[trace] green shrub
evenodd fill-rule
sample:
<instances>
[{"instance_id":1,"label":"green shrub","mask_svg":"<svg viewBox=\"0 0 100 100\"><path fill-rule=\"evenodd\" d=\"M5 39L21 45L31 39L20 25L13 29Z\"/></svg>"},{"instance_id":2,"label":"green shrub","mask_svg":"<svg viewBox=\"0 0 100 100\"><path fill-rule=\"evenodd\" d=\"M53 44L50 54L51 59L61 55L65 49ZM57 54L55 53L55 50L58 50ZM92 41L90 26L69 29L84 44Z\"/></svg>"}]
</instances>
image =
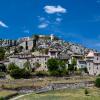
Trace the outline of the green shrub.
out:
<instances>
[{"instance_id":1,"label":"green shrub","mask_svg":"<svg viewBox=\"0 0 100 100\"><path fill-rule=\"evenodd\" d=\"M25 71L27 70L22 69L22 78L30 78L31 76L31 75L30 71Z\"/></svg>"},{"instance_id":2,"label":"green shrub","mask_svg":"<svg viewBox=\"0 0 100 100\"><path fill-rule=\"evenodd\" d=\"M6 100L2 97L0 97L0 100Z\"/></svg>"},{"instance_id":3,"label":"green shrub","mask_svg":"<svg viewBox=\"0 0 100 100\"><path fill-rule=\"evenodd\" d=\"M16 79L22 78L22 70L20 69L13 69L12 71L11 69L10 76Z\"/></svg>"},{"instance_id":4,"label":"green shrub","mask_svg":"<svg viewBox=\"0 0 100 100\"><path fill-rule=\"evenodd\" d=\"M99 88L100 88L100 78L97 78L95 81L95 86Z\"/></svg>"},{"instance_id":5,"label":"green shrub","mask_svg":"<svg viewBox=\"0 0 100 100\"><path fill-rule=\"evenodd\" d=\"M88 95L89 93L89 92L86 88L84 92L85 92L85 95Z\"/></svg>"},{"instance_id":6,"label":"green shrub","mask_svg":"<svg viewBox=\"0 0 100 100\"><path fill-rule=\"evenodd\" d=\"M0 78L5 78L5 73L4 72L0 72Z\"/></svg>"},{"instance_id":7,"label":"green shrub","mask_svg":"<svg viewBox=\"0 0 100 100\"><path fill-rule=\"evenodd\" d=\"M14 64L16 63L10 63L8 66L8 70L9 74L11 71L15 69L19 69L20 68L16 65Z\"/></svg>"},{"instance_id":8,"label":"green shrub","mask_svg":"<svg viewBox=\"0 0 100 100\"><path fill-rule=\"evenodd\" d=\"M25 78L30 78L31 75L30 71L27 71L24 69L17 68L19 69L15 69L11 70L10 75L12 77L16 79Z\"/></svg>"},{"instance_id":9,"label":"green shrub","mask_svg":"<svg viewBox=\"0 0 100 100\"><path fill-rule=\"evenodd\" d=\"M38 71L34 74L37 76L43 77L44 76L49 76L49 73L45 71Z\"/></svg>"}]
</instances>

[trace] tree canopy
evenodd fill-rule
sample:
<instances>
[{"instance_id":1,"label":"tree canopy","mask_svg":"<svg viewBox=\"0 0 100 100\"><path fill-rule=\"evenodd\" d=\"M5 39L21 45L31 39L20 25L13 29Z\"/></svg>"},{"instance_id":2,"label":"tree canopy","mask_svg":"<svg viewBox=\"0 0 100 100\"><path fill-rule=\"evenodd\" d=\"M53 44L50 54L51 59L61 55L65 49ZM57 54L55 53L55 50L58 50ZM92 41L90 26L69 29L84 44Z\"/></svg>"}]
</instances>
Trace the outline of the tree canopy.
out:
<instances>
[{"instance_id":1,"label":"tree canopy","mask_svg":"<svg viewBox=\"0 0 100 100\"><path fill-rule=\"evenodd\" d=\"M5 55L5 51L3 47L0 47L0 61L3 60L4 60Z\"/></svg>"}]
</instances>

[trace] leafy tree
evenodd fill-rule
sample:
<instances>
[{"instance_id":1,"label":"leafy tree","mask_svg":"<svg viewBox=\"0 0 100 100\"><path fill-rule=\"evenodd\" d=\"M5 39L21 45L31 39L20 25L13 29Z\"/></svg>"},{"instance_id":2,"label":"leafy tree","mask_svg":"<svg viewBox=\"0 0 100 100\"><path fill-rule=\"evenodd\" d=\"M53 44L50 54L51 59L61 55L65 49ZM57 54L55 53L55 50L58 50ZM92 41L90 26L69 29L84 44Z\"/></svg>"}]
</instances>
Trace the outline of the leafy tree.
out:
<instances>
[{"instance_id":1,"label":"leafy tree","mask_svg":"<svg viewBox=\"0 0 100 100\"><path fill-rule=\"evenodd\" d=\"M0 78L5 78L6 74L4 72L0 72Z\"/></svg>"},{"instance_id":2,"label":"leafy tree","mask_svg":"<svg viewBox=\"0 0 100 100\"><path fill-rule=\"evenodd\" d=\"M86 88L84 92L86 96L87 94L88 96L89 92Z\"/></svg>"},{"instance_id":3,"label":"leafy tree","mask_svg":"<svg viewBox=\"0 0 100 100\"><path fill-rule=\"evenodd\" d=\"M21 74L22 78L30 78L31 76L31 75L30 71L24 70L26 69L21 69L22 71L22 76Z\"/></svg>"},{"instance_id":4,"label":"leafy tree","mask_svg":"<svg viewBox=\"0 0 100 100\"><path fill-rule=\"evenodd\" d=\"M87 67L85 67L81 69L86 73L88 73L88 71Z\"/></svg>"},{"instance_id":5,"label":"leafy tree","mask_svg":"<svg viewBox=\"0 0 100 100\"><path fill-rule=\"evenodd\" d=\"M68 64L68 71L73 72L74 70L74 66L72 64Z\"/></svg>"},{"instance_id":6,"label":"leafy tree","mask_svg":"<svg viewBox=\"0 0 100 100\"><path fill-rule=\"evenodd\" d=\"M74 57L71 61L71 64L68 64L68 71L71 73L75 73L73 72L77 70L76 64L77 66L77 61Z\"/></svg>"},{"instance_id":7,"label":"leafy tree","mask_svg":"<svg viewBox=\"0 0 100 100\"><path fill-rule=\"evenodd\" d=\"M14 53L15 54L19 53L18 52L18 50L15 46Z\"/></svg>"},{"instance_id":8,"label":"leafy tree","mask_svg":"<svg viewBox=\"0 0 100 100\"><path fill-rule=\"evenodd\" d=\"M34 63L35 68L38 68L42 65L37 62Z\"/></svg>"},{"instance_id":9,"label":"leafy tree","mask_svg":"<svg viewBox=\"0 0 100 100\"><path fill-rule=\"evenodd\" d=\"M26 71L30 71L31 73L32 70L31 65L29 61L26 61L24 64L24 68Z\"/></svg>"},{"instance_id":10,"label":"leafy tree","mask_svg":"<svg viewBox=\"0 0 100 100\"><path fill-rule=\"evenodd\" d=\"M6 66L4 64L0 64L0 72L6 72Z\"/></svg>"},{"instance_id":11,"label":"leafy tree","mask_svg":"<svg viewBox=\"0 0 100 100\"><path fill-rule=\"evenodd\" d=\"M59 65L57 60L53 58L49 59L47 62L48 70L50 71L54 71L58 70L59 66L58 68Z\"/></svg>"},{"instance_id":12,"label":"leafy tree","mask_svg":"<svg viewBox=\"0 0 100 100\"><path fill-rule=\"evenodd\" d=\"M19 69L20 68L16 65L14 64L16 63L10 63L8 66L8 70L7 68L8 72L10 72L15 69Z\"/></svg>"},{"instance_id":13,"label":"leafy tree","mask_svg":"<svg viewBox=\"0 0 100 100\"><path fill-rule=\"evenodd\" d=\"M28 50L28 41L25 42L26 46L26 50Z\"/></svg>"},{"instance_id":14,"label":"leafy tree","mask_svg":"<svg viewBox=\"0 0 100 100\"><path fill-rule=\"evenodd\" d=\"M45 54L48 54L49 49L44 49Z\"/></svg>"},{"instance_id":15,"label":"leafy tree","mask_svg":"<svg viewBox=\"0 0 100 100\"><path fill-rule=\"evenodd\" d=\"M4 97L0 97L0 100L5 100Z\"/></svg>"},{"instance_id":16,"label":"leafy tree","mask_svg":"<svg viewBox=\"0 0 100 100\"><path fill-rule=\"evenodd\" d=\"M33 38L33 45L32 50L33 52L36 48L36 45L39 38L39 36L38 35L34 35Z\"/></svg>"},{"instance_id":17,"label":"leafy tree","mask_svg":"<svg viewBox=\"0 0 100 100\"><path fill-rule=\"evenodd\" d=\"M48 69L51 75L58 76L66 75L66 65L64 61L59 60L52 58L48 60L47 63Z\"/></svg>"},{"instance_id":18,"label":"leafy tree","mask_svg":"<svg viewBox=\"0 0 100 100\"><path fill-rule=\"evenodd\" d=\"M49 76L49 73L45 71L38 71L37 70L36 75L41 77L45 76Z\"/></svg>"},{"instance_id":19,"label":"leafy tree","mask_svg":"<svg viewBox=\"0 0 100 100\"><path fill-rule=\"evenodd\" d=\"M97 78L95 81L95 86L99 88L100 88L100 78Z\"/></svg>"},{"instance_id":20,"label":"leafy tree","mask_svg":"<svg viewBox=\"0 0 100 100\"><path fill-rule=\"evenodd\" d=\"M11 70L10 75L12 77L16 79L22 78L23 77L23 73L21 69L17 68L19 69L15 69Z\"/></svg>"},{"instance_id":21,"label":"leafy tree","mask_svg":"<svg viewBox=\"0 0 100 100\"><path fill-rule=\"evenodd\" d=\"M59 75L66 75L66 70L67 72L66 67L66 63L63 61L59 60L58 63L59 63L59 67L58 72L59 70Z\"/></svg>"},{"instance_id":22,"label":"leafy tree","mask_svg":"<svg viewBox=\"0 0 100 100\"><path fill-rule=\"evenodd\" d=\"M23 46L19 46L18 49L19 52L22 52L23 48Z\"/></svg>"},{"instance_id":23,"label":"leafy tree","mask_svg":"<svg viewBox=\"0 0 100 100\"><path fill-rule=\"evenodd\" d=\"M3 47L0 47L0 61L3 60L4 60L5 55L5 51Z\"/></svg>"},{"instance_id":24,"label":"leafy tree","mask_svg":"<svg viewBox=\"0 0 100 100\"><path fill-rule=\"evenodd\" d=\"M74 57L71 62L71 64L75 67L77 65L77 61Z\"/></svg>"}]
</instances>

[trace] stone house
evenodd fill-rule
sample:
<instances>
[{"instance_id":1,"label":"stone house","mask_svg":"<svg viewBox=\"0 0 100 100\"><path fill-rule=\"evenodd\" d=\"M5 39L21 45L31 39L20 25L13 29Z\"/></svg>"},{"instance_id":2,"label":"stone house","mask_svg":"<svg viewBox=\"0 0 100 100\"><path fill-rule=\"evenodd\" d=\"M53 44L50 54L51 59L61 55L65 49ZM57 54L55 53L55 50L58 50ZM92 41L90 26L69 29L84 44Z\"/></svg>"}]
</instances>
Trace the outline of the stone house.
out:
<instances>
[{"instance_id":1,"label":"stone house","mask_svg":"<svg viewBox=\"0 0 100 100\"><path fill-rule=\"evenodd\" d=\"M100 52L95 52L91 51L91 53L90 51L86 57L87 67L87 68L90 75L99 75L100 73Z\"/></svg>"},{"instance_id":2,"label":"stone house","mask_svg":"<svg viewBox=\"0 0 100 100\"><path fill-rule=\"evenodd\" d=\"M40 67L36 69L39 71L39 70L43 70L47 71L47 64L46 64L49 58L49 56L47 55L39 55L35 56L31 54L16 54L18 55L14 55L9 58L9 62L12 63L14 63L21 68L24 68L24 63L28 61L30 62L32 68L36 67L34 65L35 63L39 63L40 65Z\"/></svg>"}]
</instances>

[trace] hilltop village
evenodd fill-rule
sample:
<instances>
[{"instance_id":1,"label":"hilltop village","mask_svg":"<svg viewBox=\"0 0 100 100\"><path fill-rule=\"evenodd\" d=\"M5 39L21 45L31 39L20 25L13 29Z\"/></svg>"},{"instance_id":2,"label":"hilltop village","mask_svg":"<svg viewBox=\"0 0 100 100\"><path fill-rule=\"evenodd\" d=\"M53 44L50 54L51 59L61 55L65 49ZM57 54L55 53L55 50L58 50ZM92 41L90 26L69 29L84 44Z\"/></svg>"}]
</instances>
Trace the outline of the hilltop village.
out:
<instances>
[{"instance_id":1,"label":"hilltop village","mask_svg":"<svg viewBox=\"0 0 100 100\"><path fill-rule=\"evenodd\" d=\"M75 65L77 69L87 69L89 75L99 75L100 73L100 52L96 52L95 50L89 49L82 46L81 45L68 42L67 42L56 37L52 34L50 35L34 35L31 37L24 37L17 40L0 40L0 43L1 47L6 47L5 58L5 59L0 61L0 64L4 64L7 67L10 63L14 63L15 64L21 68L25 68L24 67L25 62L30 62L31 68L36 70L37 71L48 71L47 63L48 59L52 58L61 60L65 62L66 66L67 69L68 67L68 65L71 64L72 59L74 58L76 61L76 65ZM37 69L36 67L37 65Z\"/></svg>"}]
</instances>

